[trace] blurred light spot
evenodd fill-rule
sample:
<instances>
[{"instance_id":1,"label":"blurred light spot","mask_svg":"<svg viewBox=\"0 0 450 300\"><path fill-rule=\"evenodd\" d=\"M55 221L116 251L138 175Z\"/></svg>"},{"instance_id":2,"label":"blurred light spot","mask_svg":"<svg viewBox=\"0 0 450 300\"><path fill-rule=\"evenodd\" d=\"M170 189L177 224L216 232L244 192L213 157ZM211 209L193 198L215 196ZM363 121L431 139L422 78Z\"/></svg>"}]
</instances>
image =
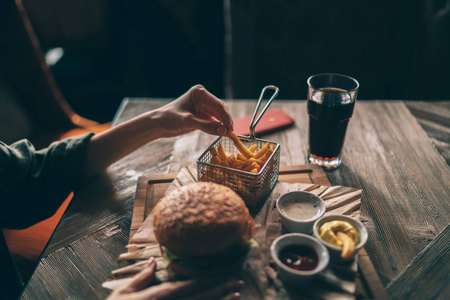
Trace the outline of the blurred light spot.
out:
<instances>
[{"instance_id":1,"label":"blurred light spot","mask_svg":"<svg viewBox=\"0 0 450 300\"><path fill-rule=\"evenodd\" d=\"M136 171L134 170L130 170L128 171L127 171L126 175L132 177L130 176L135 176L136 175Z\"/></svg>"},{"instance_id":2,"label":"blurred light spot","mask_svg":"<svg viewBox=\"0 0 450 300\"><path fill-rule=\"evenodd\" d=\"M56 64L61 58L64 54L64 52L63 48L59 47L55 48L54 48L47 51L45 55L45 59L48 64L49 65L51 66Z\"/></svg>"}]
</instances>

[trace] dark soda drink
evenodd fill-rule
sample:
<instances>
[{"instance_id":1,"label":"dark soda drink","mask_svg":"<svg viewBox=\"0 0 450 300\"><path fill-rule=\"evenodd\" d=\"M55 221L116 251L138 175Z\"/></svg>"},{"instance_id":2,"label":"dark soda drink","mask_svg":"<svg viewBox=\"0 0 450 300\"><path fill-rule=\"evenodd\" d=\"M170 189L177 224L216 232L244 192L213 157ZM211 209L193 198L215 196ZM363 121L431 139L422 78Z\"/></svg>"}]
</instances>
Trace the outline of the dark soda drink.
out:
<instances>
[{"instance_id":1,"label":"dark soda drink","mask_svg":"<svg viewBox=\"0 0 450 300\"><path fill-rule=\"evenodd\" d=\"M309 77L307 81L308 85L307 110L309 118L309 146L307 158L307 162L321 166L326 170L330 171L338 168L341 164L341 154L349 121L352 116L359 87L359 83L353 78L344 75L333 73L324 73Z\"/></svg>"},{"instance_id":2,"label":"dark soda drink","mask_svg":"<svg viewBox=\"0 0 450 300\"><path fill-rule=\"evenodd\" d=\"M345 138L348 124L353 113L355 102L351 95L345 90L339 88L329 87L326 87L316 90L308 95L307 110L309 117L309 152L314 158L327 161L335 160L339 158Z\"/></svg>"}]
</instances>

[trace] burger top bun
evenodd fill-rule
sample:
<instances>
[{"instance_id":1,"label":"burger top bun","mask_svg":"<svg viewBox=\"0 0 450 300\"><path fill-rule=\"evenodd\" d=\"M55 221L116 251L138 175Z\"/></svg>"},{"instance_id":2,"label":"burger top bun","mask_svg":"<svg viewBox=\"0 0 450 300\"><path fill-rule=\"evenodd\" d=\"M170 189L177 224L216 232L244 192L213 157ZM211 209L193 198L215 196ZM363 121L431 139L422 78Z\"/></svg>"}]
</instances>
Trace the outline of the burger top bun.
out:
<instances>
[{"instance_id":1,"label":"burger top bun","mask_svg":"<svg viewBox=\"0 0 450 300\"><path fill-rule=\"evenodd\" d=\"M161 246L165 247L175 254L186 256L202 256L216 253L226 249L239 242L248 226L250 215L245 203L239 195L228 187L210 182L199 182L183 186L164 196L154 208L154 226L155 234Z\"/></svg>"}]
</instances>

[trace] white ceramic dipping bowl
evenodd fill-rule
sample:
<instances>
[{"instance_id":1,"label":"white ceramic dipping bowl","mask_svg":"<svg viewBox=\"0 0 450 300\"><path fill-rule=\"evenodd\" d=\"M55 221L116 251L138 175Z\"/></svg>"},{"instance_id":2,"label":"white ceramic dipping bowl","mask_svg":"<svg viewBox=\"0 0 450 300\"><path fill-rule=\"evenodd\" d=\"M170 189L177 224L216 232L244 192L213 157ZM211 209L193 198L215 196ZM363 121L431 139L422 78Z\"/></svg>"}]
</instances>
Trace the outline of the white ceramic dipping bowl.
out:
<instances>
[{"instance_id":1,"label":"white ceramic dipping bowl","mask_svg":"<svg viewBox=\"0 0 450 300\"><path fill-rule=\"evenodd\" d=\"M283 226L288 232L299 233L312 234L313 230L313 225L316 220L323 216L326 208L323 200L319 197L311 193L302 191L292 191L294 192L289 192L283 195L277 200L276 204Z\"/></svg>"},{"instance_id":2,"label":"white ceramic dipping bowl","mask_svg":"<svg viewBox=\"0 0 450 300\"><path fill-rule=\"evenodd\" d=\"M325 245L328 250L330 254L330 259L332 263L343 264L349 264L353 262L358 251L364 246L367 241L368 237L368 233L364 225L359 221L351 217L343 215L330 215L319 218L315 223L313 227L313 235L321 242ZM352 225L359 232L360 236L360 241L355 247L355 251L352 257L346 259L342 258L342 248L332 245L323 240L320 236L320 228L324 223L335 220L346 221Z\"/></svg>"},{"instance_id":3,"label":"white ceramic dipping bowl","mask_svg":"<svg viewBox=\"0 0 450 300\"><path fill-rule=\"evenodd\" d=\"M278 272L283 282L289 285L293 285L294 286L307 283L315 277L327 267L329 263L329 253L325 246L314 237L298 233L288 233L280 236L272 242L270 249L271 256L278 268ZM285 248L289 246L307 246L313 249L316 253L318 257L318 264L314 269L305 271L301 270L297 270L287 266L280 259L280 252Z\"/></svg>"}]
</instances>

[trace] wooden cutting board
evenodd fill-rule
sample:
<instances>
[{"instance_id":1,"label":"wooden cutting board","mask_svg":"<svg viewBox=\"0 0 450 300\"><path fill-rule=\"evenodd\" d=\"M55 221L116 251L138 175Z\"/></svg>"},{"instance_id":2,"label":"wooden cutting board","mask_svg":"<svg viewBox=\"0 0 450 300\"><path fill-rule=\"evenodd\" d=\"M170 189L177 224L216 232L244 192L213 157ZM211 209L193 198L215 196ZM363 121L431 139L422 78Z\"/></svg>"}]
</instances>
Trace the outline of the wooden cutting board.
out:
<instances>
[{"instance_id":1,"label":"wooden cutting board","mask_svg":"<svg viewBox=\"0 0 450 300\"><path fill-rule=\"evenodd\" d=\"M173 188L178 185L181 186L186 183L180 182L177 185L176 181L181 177L176 173L170 173L168 174L157 174L141 176L138 180L130 234L130 240L141 226L145 219L151 212L153 208L166 192L169 187ZM370 299L388 299L383 286L375 270L369 257L363 248L358 254L358 266L357 287L356 294L357 298ZM294 183L305 183L314 184L318 186L331 186L325 173L322 168L314 165L304 165L300 166L288 166L280 167L279 182ZM195 175L186 171L183 177L190 181L196 181Z\"/></svg>"},{"instance_id":2,"label":"wooden cutting board","mask_svg":"<svg viewBox=\"0 0 450 300\"><path fill-rule=\"evenodd\" d=\"M155 205L154 200L158 201L162 197L178 174L176 173L170 173L168 174L152 174L139 177L137 184L133 214L130 232L130 239L140 227ZM280 167L278 182L295 183L313 183L318 185L327 186L331 185L327 178L326 174L322 168L315 165L303 165L299 166L288 166Z\"/></svg>"}]
</instances>

